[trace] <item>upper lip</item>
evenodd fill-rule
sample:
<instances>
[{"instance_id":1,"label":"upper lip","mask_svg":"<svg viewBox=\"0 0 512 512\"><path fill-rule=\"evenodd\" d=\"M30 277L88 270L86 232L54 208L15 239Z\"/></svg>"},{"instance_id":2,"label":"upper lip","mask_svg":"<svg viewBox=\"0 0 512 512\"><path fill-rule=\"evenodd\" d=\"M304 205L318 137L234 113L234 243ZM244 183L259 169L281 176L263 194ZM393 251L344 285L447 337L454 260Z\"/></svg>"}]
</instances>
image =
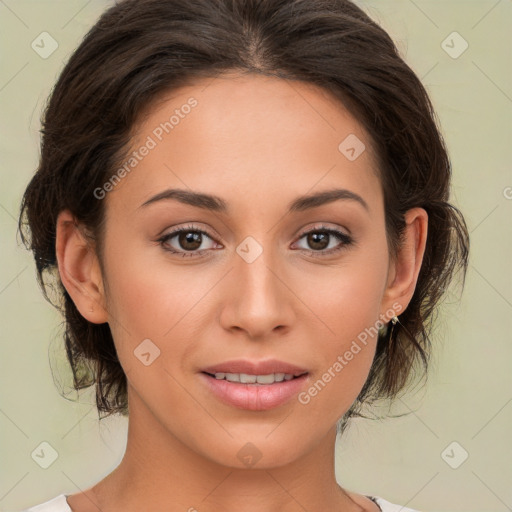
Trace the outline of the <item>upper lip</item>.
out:
<instances>
[{"instance_id":1,"label":"upper lip","mask_svg":"<svg viewBox=\"0 0 512 512\"><path fill-rule=\"evenodd\" d=\"M219 373L241 373L253 375L266 375L274 373L279 373L292 374L296 376L309 372L307 370L298 366L282 361L275 359L270 359L262 361L253 361L240 359L222 362L205 368L201 371L212 374Z\"/></svg>"}]
</instances>

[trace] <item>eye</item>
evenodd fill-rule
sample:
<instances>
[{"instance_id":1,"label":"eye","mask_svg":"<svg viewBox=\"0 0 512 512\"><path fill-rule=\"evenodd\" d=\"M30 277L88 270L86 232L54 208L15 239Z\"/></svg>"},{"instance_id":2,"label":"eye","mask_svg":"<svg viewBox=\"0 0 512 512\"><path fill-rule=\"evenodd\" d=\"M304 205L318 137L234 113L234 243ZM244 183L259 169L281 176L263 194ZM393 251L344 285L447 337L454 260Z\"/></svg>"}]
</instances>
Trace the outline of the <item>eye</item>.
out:
<instances>
[{"instance_id":1,"label":"eye","mask_svg":"<svg viewBox=\"0 0 512 512\"><path fill-rule=\"evenodd\" d=\"M207 232L193 225L189 225L175 230L160 237L158 241L166 251L186 257L203 257L217 245L213 239ZM298 248L316 256L329 256L348 247L354 242L352 237L338 230L321 225L314 228L302 234L298 240L304 239L311 249L303 248ZM205 247L202 245L210 239L210 247Z\"/></svg>"},{"instance_id":2,"label":"eye","mask_svg":"<svg viewBox=\"0 0 512 512\"><path fill-rule=\"evenodd\" d=\"M342 250L354 243L352 237L338 230L321 225L314 228L302 234L299 240L305 239L307 244L313 249L304 248L305 251L316 256L327 256Z\"/></svg>"},{"instance_id":3,"label":"eye","mask_svg":"<svg viewBox=\"0 0 512 512\"><path fill-rule=\"evenodd\" d=\"M207 239L214 241L207 232L192 225L189 225L175 230L162 236L158 240L165 250L175 254L179 254L183 257L199 257L204 256L207 251L214 247L205 247L203 245ZM197 250L202 246L203 246L202 250Z\"/></svg>"}]
</instances>

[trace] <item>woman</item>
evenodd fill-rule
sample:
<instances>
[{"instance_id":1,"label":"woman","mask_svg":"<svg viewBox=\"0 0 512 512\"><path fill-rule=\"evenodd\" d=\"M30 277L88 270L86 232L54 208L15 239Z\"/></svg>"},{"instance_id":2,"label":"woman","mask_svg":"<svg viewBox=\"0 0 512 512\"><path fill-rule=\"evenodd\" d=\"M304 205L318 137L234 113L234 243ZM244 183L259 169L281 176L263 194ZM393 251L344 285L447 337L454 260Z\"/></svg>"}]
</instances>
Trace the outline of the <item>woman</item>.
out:
<instances>
[{"instance_id":1,"label":"woman","mask_svg":"<svg viewBox=\"0 0 512 512\"><path fill-rule=\"evenodd\" d=\"M334 442L350 420L379 398L393 398L406 387L417 364L428 370L430 320L456 269L466 273L469 241L464 218L449 202L450 162L427 93L411 69L403 62L388 34L348 0L123 0L105 12L74 53L57 81L44 115L41 163L24 196L19 223L34 254L40 281L54 274L66 323L65 342L77 389L95 385L99 413L129 415L128 443L119 467L88 490L52 499L29 510L75 512L132 510L391 511L399 507L381 497L344 490L334 475Z\"/></svg>"}]
</instances>

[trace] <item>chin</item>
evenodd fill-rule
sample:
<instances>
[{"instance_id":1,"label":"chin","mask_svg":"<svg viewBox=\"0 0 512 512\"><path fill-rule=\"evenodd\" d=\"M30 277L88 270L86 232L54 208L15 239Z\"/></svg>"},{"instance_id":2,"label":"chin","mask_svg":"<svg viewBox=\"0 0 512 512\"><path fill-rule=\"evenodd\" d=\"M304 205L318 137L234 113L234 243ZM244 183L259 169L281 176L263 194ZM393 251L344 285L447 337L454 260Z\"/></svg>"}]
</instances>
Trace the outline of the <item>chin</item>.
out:
<instances>
[{"instance_id":1,"label":"chin","mask_svg":"<svg viewBox=\"0 0 512 512\"><path fill-rule=\"evenodd\" d=\"M253 435L238 436L233 430L228 430L234 437L225 443L215 443L214 439L206 445L202 455L219 465L239 469L270 469L285 466L302 456L300 448L294 440L296 436L283 431L287 435L268 434L271 430L259 428ZM211 449L215 445L215 450ZM305 452L307 447L303 447Z\"/></svg>"}]
</instances>

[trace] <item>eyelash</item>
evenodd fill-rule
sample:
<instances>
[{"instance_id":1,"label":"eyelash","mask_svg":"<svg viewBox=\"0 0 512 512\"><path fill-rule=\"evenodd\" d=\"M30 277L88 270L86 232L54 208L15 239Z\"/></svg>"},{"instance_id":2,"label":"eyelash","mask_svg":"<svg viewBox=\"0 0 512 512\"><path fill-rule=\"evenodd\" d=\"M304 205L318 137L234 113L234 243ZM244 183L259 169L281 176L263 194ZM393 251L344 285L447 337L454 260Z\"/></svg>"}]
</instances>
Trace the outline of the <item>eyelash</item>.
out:
<instances>
[{"instance_id":1,"label":"eyelash","mask_svg":"<svg viewBox=\"0 0 512 512\"><path fill-rule=\"evenodd\" d=\"M334 249L313 251L315 250L301 249L304 251L315 256L322 257L334 254L344 249L353 244L354 241L352 237L340 231L327 227L323 225L319 225L301 234L297 240L300 240L310 233L318 233L316 232L326 233L332 235L342 243ZM183 232L190 232L199 233L213 240L215 239L207 233L207 232L192 225L186 226L166 234L157 240L165 250L174 254L179 254L183 257L204 257L210 249L206 249L199 251L179 251L164 246L164 244L176 236Z\"/></svg>"}]
</instances>

